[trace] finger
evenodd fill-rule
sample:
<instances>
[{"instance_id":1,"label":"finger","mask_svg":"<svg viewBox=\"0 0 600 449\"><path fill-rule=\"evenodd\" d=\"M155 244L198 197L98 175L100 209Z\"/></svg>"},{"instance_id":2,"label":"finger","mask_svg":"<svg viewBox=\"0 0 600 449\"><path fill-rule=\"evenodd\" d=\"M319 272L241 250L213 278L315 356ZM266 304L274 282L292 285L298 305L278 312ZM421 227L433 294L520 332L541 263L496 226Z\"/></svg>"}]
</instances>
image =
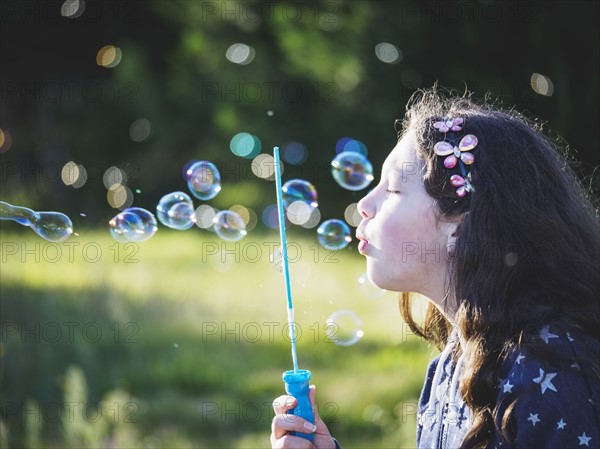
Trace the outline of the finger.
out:
<instances>
[{"instance_id":1,"label":"finger","mask_svg":"<svg viewBox=\"0 0 600 449\"><path fill-rule=\"evenodd\" d=\"M304 438L288 435L285 436L279 439L274 439L272 434L271 439L271 444L273 449L315 449L315 446L308 440Z\"/></svg>"},{"instance_id":2,"label":"finger","mask_svg":"<svg viewBox=\"0 0 600 449\"><path fill-rule=\"evenodd\" d=\"M276 415L279 414L285 414L288 410L292 409L296 406L297 402L296 398L292 396L286 395L282 395L275 399L272 404L274 410Z\"/></svg>"},{"instance_id":3,"label":"finger","mask_svg":"<svg viewBox=\"0 0 600 449\"><path fill-rule=\"evenodd\" d=\"M304 419L291 414L279 414L274 417L272 423L272 434L277 439L281 438L289 432L293 431L307 434L311 434L315 432L317 428L315 425Z\"/></svg>"},{"instance_id":4,"label":"finger","mask_svg":"<svg viewBox=\"0 0 600 449\"><path fill-rule=\"evenodd\" d=\"M314 417L315 423L317 426L321 422L318 412L318 408L316 405L316 386L314 385L310 385L308 394L309 400L312 406Z\"/></svg>"}]
</instances>

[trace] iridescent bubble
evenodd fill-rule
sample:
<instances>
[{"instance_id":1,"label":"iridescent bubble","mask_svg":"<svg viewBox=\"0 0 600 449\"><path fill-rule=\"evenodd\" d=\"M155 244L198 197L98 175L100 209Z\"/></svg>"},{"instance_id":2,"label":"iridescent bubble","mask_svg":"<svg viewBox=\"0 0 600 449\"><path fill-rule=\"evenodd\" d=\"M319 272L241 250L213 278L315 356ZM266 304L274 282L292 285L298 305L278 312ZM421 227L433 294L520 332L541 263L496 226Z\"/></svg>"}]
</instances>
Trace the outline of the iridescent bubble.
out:
<instances>
[{"instance_id":1,"label":"iridescent bubble","mask_svg":"<svg viewBox=\"0 0 600 449\"><path fill-rule=\"evenodd\" d=\"M157 212L158 220L164 225L171 228L179 230L189 229L195 223L196 217L195 211L192 200L186 193L177 191L168 194L162 197L157 206Z\"/></svg>"},{"instance_id":2,"label":"iridescent bubble","mask_svg":"<svg viewBox=\"0 0 600 449\"><path fill-rule=\"evenodd\" d=\"M220 174L217 168L213 163L206 161L198 161L190 166L186 173L187 175L187 182L190 192L197 198L203 200L209 200L215 197L221 190Z\"/></svg>"},{"instance_id":3,"label":"iridescent bubble","mask_svg":"<svg viewBox=\"0 0 600 449\"><path fill-rule=\"evenodd\" d=\"M262 144L260 140L255 136L245 132L236 134L231 140L230 143L230 148L233 153L238 156L246 158L251 159L258 155L262 148Z\"/></svg>"},{"instance_id":4,"label":"iridescent bubble","mask_svg":"<svg viewBox=\"0 0 600 449\"><path fill-rule=\"evenodd\" d=\"M358 279L359 287L361 292L366 298L371 299L377 299L382 297L386 292L386 290L380 288L371 282L368 278L366 273L363 273Z\"/></svg>"},{"instance_id":5,"label":"iridescent bubble","mask_svg":"<svg viewBox=\"0 0 600 449\"><path fill-rule=\"evenodd\" d=\"M0 220L12 220L22 225L31 227L38 235L47 240L53 242L61 242L67 239L73 232L73 225L69 217L64 214L57 212L36 212L28 208L16 206L0 201Z\"/></svg>"},{"instance_id":6,"label":"iridescent bubble","mask_svg":"<svg viewBox=\"0 0 600 449\"><path fill-rule=\"evenodd\" d=\"M374 179L372 163L362 154L352 151L345 151L336 156L331 163L331 167L333 177L340 186L348 190L355 191L361 190L367 187Z\"/></svg>"},{"instance_id":7,"label":"iridescent bubble","mask_svg":"<svg viewBox=\"0 0 600 449\"><path fill-rule=\"evenodd\" d=\"M247 233L243 219L236 213L229 210L223 210L216 214L213 220L214 229L217 235L224 240L231 241L240 241Z\"/></svg>"},{"instance_id":8,"label":"iridescent bubble","mask_svg":"<svg viewBox=\"0 0 600 449\"><path fill-rule=\"evenodd\" d=\"M329 340L339 346L349 346L355 344L363 337L364 333L362 329L363 324L362 321L355 312L351 310L343 309L332 313L326 322L326 333Z\"/></svg>"},{"instance_id":9,"label":"iridescent bubble","mask_svg":"<svg viewBox=\"0 0 600 449\"><path fill-rule=\"evenodd\" d=\"M188 177L187 172L192 165L200 161L197 159L192 159L190 160L189 160L183 165L182 170L182 174L183 178L186 182L188 181Z\"/></svg>"},{"instance_id":10,"label":"iridescent bubble","mask_svg":"<svg viewBox=\"0 0 600 449\"><path fill-rule=\"evenodd\" d=\"M325 249L332 250L339 250L347 247L351 240L351 232L349 226L341 220L337 219L331 219L323 222L317 229L318 241Z\"/></svg>"},{"instance_id":11,"label":"iridescent bubble","mask_svg":"<svg viewBox=\"0 0 600 449\"><path fill-rule=\"evenodd\" d=\"M147 240L153 236L157 230L157 221L153 214L145 209L135 207L126 209L121 212L109 221L109 228L111 236L117 241L122 242L139 242Z\"/></svg>"},{"instance_id":12,"label":"iridescent bubble","mask_svg":"<svg viewBox=\"0 0 600 449\"><path fill-rule=\"evenodd\" d=\"M293 179L288 181L283 185L282 190L284 207L288 208L290 204L296 201L301 201L313 208L318 207L317 196L317 192L314 186L308 181L300 179Z\"/></svg>"}]
</instances>

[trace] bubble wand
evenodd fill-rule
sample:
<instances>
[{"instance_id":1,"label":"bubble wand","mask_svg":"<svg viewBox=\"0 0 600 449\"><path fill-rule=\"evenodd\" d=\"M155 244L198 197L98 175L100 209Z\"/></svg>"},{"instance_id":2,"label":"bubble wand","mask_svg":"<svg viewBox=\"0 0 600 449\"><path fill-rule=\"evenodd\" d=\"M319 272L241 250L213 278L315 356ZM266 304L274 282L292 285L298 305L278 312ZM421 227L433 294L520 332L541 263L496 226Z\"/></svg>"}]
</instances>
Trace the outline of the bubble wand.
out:
<instances>
[{"instance_id":1,"label":"bubble wand","mask_svg":"<svg viewBox=\"0 0 600 449\"><path fill-rule=\"evenodd\" d=\"M279 152L279 148L274 146L274 162L278 212L280 237L282 250L281 255L287 302L287 314L290 333L293 366L293 370L285 371L282 376L287 394L293 396L297 399L297 403L296 407L288 412L289 413L307 420L314 424L314 413L308 397L309 387L309 381L312 373L308 370L302 370L298 368L297 352L296 347L296 335L293 304L292 300L291 291L287 250L287 246L281 177L281 172ZM313 441L313 435L295 432L293 434L304 438Z\"/></svg>"}]
</instances>

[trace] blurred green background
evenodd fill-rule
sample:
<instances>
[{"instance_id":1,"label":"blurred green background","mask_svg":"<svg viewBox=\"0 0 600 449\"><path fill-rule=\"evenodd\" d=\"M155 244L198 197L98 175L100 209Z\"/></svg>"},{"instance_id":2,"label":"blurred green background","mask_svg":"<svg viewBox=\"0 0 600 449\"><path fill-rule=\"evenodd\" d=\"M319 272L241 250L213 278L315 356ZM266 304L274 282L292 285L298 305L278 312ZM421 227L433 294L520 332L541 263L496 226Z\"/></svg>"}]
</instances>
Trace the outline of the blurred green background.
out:
<instances>
[{"instance_id":1,"label":"blurred green background","mask_svg":"<svg viewBox=\"0 0 600 449\"><path fill-rule=\"evenodd\" d=\"M378 178L380 165L395 142L394 120L403 116L406 102L417 88L439 85L472 92L547 123L551 133L567 141L572 164L587 185L598 190L600 158L597 143L599 68L598 4L591 1L458 1L436 2L396 1L247 2L225 1L1 1L0 17L0 200L38 210L58 210L72 217L77 235L61 244L50 244L14 222L0 221L1 264L0 281L1 332L0 447L267 447L272 399L282 393L281 372L292 367L286 338L283 281L268 259L279 235L261 221L262 210L275 201L274 184L253 175L250 160L237 157L228 148L233 135L245 131L260 138L263 154L297 141L306 147L306 159L301 165L285 164L284 180L301 176L318 188L321 219L343 218L346 207L365 193L345 191L332 180L328 167L341 137L363 141ZM299 343L300 365L312 371L321 413L345 448L414 447L415 407L427 362L436 352L409 334L398 316L395 294L364 292L357 281L365 269L354 242L345 250L331 253L316 244L315 230L292 226L288 236L299 254L292 265L292 287L302 334ZM187 191L181 169L192 159L212 160L221 171L223 191L207 203L218 210L241 204L256 213L256 225L240 243L224 242L205 230L172 231L162 226L151 240L138 244L116 244L107 231L107 221L120 211L109 204L103 176L110 167L122 169L132 204L153 211L162 195L176 190ZM353 309L361 319L364 335L358 343L343 348L326 337L328 315L339 309ZM60 173L69 160L86 168L87 177L72 185L64 184Z\"/></svg>"}]
</instances>

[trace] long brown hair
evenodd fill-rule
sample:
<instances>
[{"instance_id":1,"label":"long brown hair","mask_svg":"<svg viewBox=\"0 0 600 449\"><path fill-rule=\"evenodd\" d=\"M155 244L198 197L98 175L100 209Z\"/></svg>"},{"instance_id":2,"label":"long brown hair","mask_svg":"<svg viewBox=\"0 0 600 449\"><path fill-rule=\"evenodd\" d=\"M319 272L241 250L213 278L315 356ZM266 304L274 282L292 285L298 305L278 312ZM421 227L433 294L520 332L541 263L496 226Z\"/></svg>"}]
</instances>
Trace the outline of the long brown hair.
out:
<instances>
[{"instance_id":1,"label":"long brown hair","mask_svg":"<svg viewBox=\"0 0 600 449\"><path fill-rule=\"evenodd\" d=\"M417 92L409 102L402 130L415 130L417 151L427 168L423 179L426 190L435 201L439 220L460 220L457 240L449 265L449 286L458 302L455 323L464 339L465 364L459 390L474 415L474 423L462 443L463 448L483 448L498 434L510 441L512 437L509 424L514 403L500 416L496 388L499 370L506 356L517 348L535 351L545 361L552 363L552 357L539 346L535 337L541 328L550 323L558 323L598 339L600 327L600 248L598 211L591 195L584 189L557 145L542 132L539 125L526 119L515 111L504 111L486 104L473 101L468 95L453 95L435 88ZM459 199L449 182L450 174L432 148L441 136L432 124L440 119L461 117L465 120L461 133L476 135L479 143L473 151L475 162L471 167L472 183L476 190ZM402 316L415 333L440 347L446 343L452 324L430 303L425 320L420 326L412 317L410 293L403 293L399 301ZM588 366L597 377L598 360L591 354Z\"/></svg>"}]
</instances>

